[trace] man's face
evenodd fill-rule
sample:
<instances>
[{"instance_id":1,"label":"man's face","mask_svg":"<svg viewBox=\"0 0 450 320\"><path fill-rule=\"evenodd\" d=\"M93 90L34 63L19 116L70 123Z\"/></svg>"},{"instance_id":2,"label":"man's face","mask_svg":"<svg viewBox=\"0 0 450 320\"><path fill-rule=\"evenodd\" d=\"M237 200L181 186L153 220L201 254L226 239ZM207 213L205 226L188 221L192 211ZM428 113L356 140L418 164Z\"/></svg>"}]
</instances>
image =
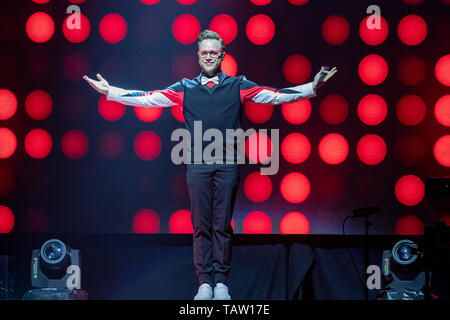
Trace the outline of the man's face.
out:
<instances>
[{"instance_id":1,"label":"man's face","mask_svg":"<svg viewBox=\"0 0 450 320\"><path fill-rule=\"evenodd\" d=\"M219 56L217 57L212 57L210 53L203 57L198 54L199 60L199 64L202 70L205 74L209 76L213 76L220 70L220 66L222 61L224 57L224 52L220 52L221 48L220 41L213 39L207 39L200 42L199 47L199 51L213 51L219 52Z\"/></svg>"}]
</instances>

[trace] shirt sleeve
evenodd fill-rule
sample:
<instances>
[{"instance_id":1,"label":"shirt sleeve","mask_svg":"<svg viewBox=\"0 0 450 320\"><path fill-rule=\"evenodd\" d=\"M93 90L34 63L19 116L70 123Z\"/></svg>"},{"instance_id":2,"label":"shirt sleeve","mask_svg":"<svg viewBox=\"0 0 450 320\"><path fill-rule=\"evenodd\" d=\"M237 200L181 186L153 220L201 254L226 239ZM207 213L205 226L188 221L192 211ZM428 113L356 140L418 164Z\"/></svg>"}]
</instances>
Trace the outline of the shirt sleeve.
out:
<instances>
[{"instance_id":1,"label":"shirt sleeve","mask_svg":"<svg viewBox=\"0 0 450 320\"><path fill-rule=\"evenodd\" d=\"M247 80L245 76L241 76L240 87L240 94L242 103L249 101L261 104L268 104L272 105L293 103L294 102L310 98L315 97L316 93L313 87L313 83L312 82L297 86L281 89L277 89L266 86L260 86L251 81Z\"/></svg>"},{"instance_id":2,"label":"shirt sleeve","mask_svg":"<svg viewBox=\"0 0 450 320\"><path fill-rule=\"evenodd\" d=\"M127 90L112 86L111 85L107 96L107 100L115 101L125 105L143 107L169 107L177 105L183 106L184 88L182 81L180 81L162 90L149 91L131 90Z\"/></svg>"}]
</instances>

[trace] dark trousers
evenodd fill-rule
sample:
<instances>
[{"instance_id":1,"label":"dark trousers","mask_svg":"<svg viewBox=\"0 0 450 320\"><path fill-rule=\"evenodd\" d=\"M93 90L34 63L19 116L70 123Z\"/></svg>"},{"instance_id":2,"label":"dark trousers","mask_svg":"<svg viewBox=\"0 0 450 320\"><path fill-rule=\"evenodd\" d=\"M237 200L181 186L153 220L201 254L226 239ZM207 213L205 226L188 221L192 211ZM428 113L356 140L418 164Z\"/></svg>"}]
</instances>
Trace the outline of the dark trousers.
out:
<instances>
[{"instance_id":1,"label":"dark trousers","mask_svg":"<svg viewBox=\"0 0 450 320\"><path fill-rule=\"evenodd\" d=\"M193 246L194 268L200 284L207 282L213 286L217 282L226 283L228 274L231 268L231 236L233 232L231 225L232 215L236 196L239 185L240 173L238 164L188 164L186 171L186 179L191 202L191 218L194 231L193 240Z\"/></svg>"}]
</instances>

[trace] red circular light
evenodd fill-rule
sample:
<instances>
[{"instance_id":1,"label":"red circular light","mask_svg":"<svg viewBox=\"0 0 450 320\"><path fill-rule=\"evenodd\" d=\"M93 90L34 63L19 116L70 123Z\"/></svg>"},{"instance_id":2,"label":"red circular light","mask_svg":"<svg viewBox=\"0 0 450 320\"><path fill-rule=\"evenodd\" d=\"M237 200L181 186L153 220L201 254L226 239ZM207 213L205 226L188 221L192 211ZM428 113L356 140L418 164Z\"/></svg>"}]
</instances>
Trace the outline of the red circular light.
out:
<instances>
[{"instance_id":1,"label":"red circular light","mask_svg":"<svg viewBox=\"0 0 450 320\"><path fill-rule=\"evenodd\" d=\"M398 235L423 235L424 233L424 226L421 220L415 216L409 215L401 217L396 223L395 228L395 233Z\"/></svg>"},{"instance_id":2,"label":"red circular light","mask_svg":"<svg viewBox=\"0 0 450 320\"><path fill-rule=\"evenodd\" d=\"M423 18L417 15L412 14L404 17L400 21L397 28L398 36L401 41L405 44L410 46L414 46L419 44L423 42L427 35L428 30L427 25Z\"/></svg>"},{"instance_id":3,"label":"red circular light","mask_svg":"<svg viewBox=\"0 0 450 320\"><path fill-rule=\"evenodd\" d=\"M342 135L335 133L330 133L322 138L319 144L319 154L322 160L326 163L332 165L336 165L341 163L347 158L349 151L349 146L347 140Z\"/></svg>"},{"instance_id":4,"label":"red circular light","mask_svg":"<svg viewBox=\"0 0 450 320\"><path fill-rule=\"evenodd\" d=\"M320 114L323 120L327 123L332 125L336 125L340 124L345 121L348 115L349 111L349 105L347 101L342 95L332 94L327 96L321 101L320 106Z\"/></svg>"},{"instance_id":5,"label":"red circular light","mask_svg":"<svg viewBox=\"0 0 450 320\"><path fill-rule=\"evenodd\" d=\"M361 121L367 125L377 125L384 121L386 117L387 113L387 105L385 101L381 96L373 94L369 94L362 98L358 104L357 111L359 117Z\"/></svg>"},{"instance_id":6,"label":"red circular light","mask_svg":"<svg viewBox=\"0 0 450 320\"><path fill-rule=\"evenodd\" d=\"M152 5L157 3L161 0L140 0L141 2L148 5Z\"/></svg>"},{"instance_id":7,"label":"red circular light","mask_svg":"<svg viewBox=\"0 0 450 320\"><path fill-rule=\"evenodd\" d=\"M124 148L124 141L123 137L120 133L112 131L108 131L101 134L99 138L99 148L100 154L104 157L108 159L112 159L116 158L123 152Z\"/></svg>"},{"instance_id":8,"label":"red circular light","mask_svg":"<svg viewBox=\"0 0 450 320\"><path fill-rule=\"evenodd\" d=\"M151 122L155 121L159 118L162 113L162 107L155 107L147 108L139 107L135 107L134 110L137 117L142 121L147 122Z\"/></svg>"},{"instance_id":9,"label":"red circular light","mask_svg":"<svg viewBox=\"0 0 450 320\"><path fill-rule=\"evenodd\" d=\"M155 211L148 209L142 209L135 214L133 218L132 225L134 233L158 233L160 228L160 221L159 217Z\"/></svg>"},{"instance_id":10,"label":"red circular light","mask_svg":"<svg viewBox=\"0 0 450 320\"><path fill-rule=\"evenodd\" d=\"M273 105L265 105L247 101L244 105L244 110L246 115L249 119L251 121L255 123L263 123L267 121L272 117L273 111Z\"/></svg>"},{"instance_id":11,"label":"red circular light","mask_svg":"<svg viewBox=\"0 0 450 320\"><path fill-rule=\"evenodd\" d=\"M298 172L292 172L283 177L280 186L280 192L283 197L287 202L297 204L302 202L306 200L310 193L310 182L306 176Z\"/></svg>"},{"instance_id":12,"label":"red circular light","mask_svg":"<svg viewBox=\"0 0 450 320\"><path fill-rule=\"evenodd\" d=\"M405 125L413 126L418 124L423 121L426 112L426 108L425 103L419 96L413 95L406 95L399 100L396 107L396 114L399 121Z\"/></svg>"},{"instance_id":13,"label":"red circular light","mask_svg":"<svg viewBox=\"0 0 450 320\"><path fill-rule=\"evenodd\" d=\"M245 141L245 152L247 157L254 163L263 163L267 161L270 157L272 152L272 145L271 140L266 134L257 132L249 136Z\"/></svg>"},{"instance_id":14,"label":"red circular light","mask_svg":"<svg viewBox=\"0 0 450 320\"><path fill-rule=\"evenodd\" d=\"M397 157L402 163L410 165L415 165L419 163L423 160L425 153L425 143L423 139L417 136L413 135L408 135L401 138L397 141L396 148L396 153Z\"/></svg>"},{"instance_id":15,"label":"red circular light","mask_svg":"<svg viewBox=\"0 0 450 320\"><path fill-rule=\"evenodd\" d=\"M184 122L184 116L182 107L178 105L171 107L171 112L173 116L176 120L180 122Z\"/></svg>"},{"instance_id":16,"label":"red circular light","mask_svg":"<svg viewBox=\"0 0 450 320\"><path fill-rule=\"evenodd\" d=\"M8 207L0 205L0 233L4 234L6 233L10 233L14 227L15 222L15 218L13 213Z\"/></svg>"},{"instance_id":17,"label":"red circular light","mask_svg":"<svg viewBox=\"0 0 450 320\"><path fill-rule=\"evenodd\" d=\"M193 4L198 0L177 0L180 4L185 5L189 5Z\"/></svg>"},{"instance_id":18,"label":"red circular light","mask_svg":"<svg viewBox=\"0 0 450 320\"><path fill-rule=\"evenodd\" d=\"M48 93L44 91L40 90L35 90L28 95L25 102L25 108L27 113L32 119L37 120L42 120L48 117L51 112L53 107L53 103L52 99Z\"/></svg>"},{"instance_id":19,"label":"red circular light","mask_svg":"<svg viewBox=\"0 0 450 320\"><path fill-rule=\"evenodd\" d=\"M270 42L274 36L275 32L275 25L271 18L266 15L262 14L257 14L250 18L246 25L246 34L249 40L253 43L257 45L264 45Z\"/></svg>"},{"instance_id":20,"label":"red circular light","mask_svg":"<svg viewBox=\"0 0 450 320\"><path fill-rule=\"evenodd\" d=\"M252 3L258 6L263 6L268 4L273 0L250 0Z\"/></svg>"},{"instance_id":21,"label":"red circular light","mask_svg":"<svg viewBox=\"0 0 450 320\"><path fill-rule=\"evenodd\" d=\"M362 59L358 67L358 73L362 81L368 85L373 86L381 84L386 78L388 74L388 66L385 60L380 56L375 54L371 54Z\"/></svg>"},{"instance_id":22,"label":"red circular light","mask_svg":"<svg viewBox=\"0 0 450 320\"><path fill-rule=\"evenodd\" d=\"M0 128L0 159L4 159L8 158L13 155L16 149L17 145L17 141L16 137L12 131L6 128Z\"/></svg>"},{"instance_id":23,"label":"red circular light","mask_svg":"<svg viewBox=\"0 0 450 320\"><path fill-rule=\"evenodd\" d=\"M252 173L247 176L244 182L244 192L248 199L254 202L262 202L268 199L272 192L272 183L270 179L267 175L263 175L258 171Z\"/></svg>"},{"instance_id":24,"label":"red circular light","mask_svg":"<svg viewBox=\"0 0 450 320\"><path fill-rule=\"evenodd\" d=\"M161 141L158 135L151 131L142 131L136 138L134 144L134 149L137 156L143 160L152 160L156 158L160 154L161 150Z\"/></svg>"},{"instance_id":25,"label":"red circular light","mask_svg":"<svg viewBox=\"0 0 450 320\"><path fill-rule=\"evenodd\" d=\"M395 196L399 202L406 206L415 206L423 200L425 193L425 188L424 184L421 179L414 175L405 175L398 179L395 185Z\"/></svg>"},{"instance_id":26,"label":"red circular light","mask_svg":"<svg viewBox=\"0 0 450 320\"><path fill-rule=\"evenodd\" d=\"M172 233L192 234L194 232L191 220L191 212L188 210L182 209L173 213L169 221L169 229L171 233Z\"/></svg>"},{"instance_id":27,"label":"red circular light","mask_svg":"<svg viewBox=\"0 0 450 320\"><path fill-rule=\"evenodd\" d=\"M292 124L301 124L305 122L309 119L311 112L311 104L308 98L303 100L299 101L289 104L282 104L282 114L286 121Z\"/></svg>"},{"instance_id":28,"label":"red circular light","mask_svg":"<svg viewBox=\"0 0 450 320\"><path fill-rule=\"evenodd\" d=\"M398 65L397 71L397 75L400 81L409 86L413 86L417 85L424 80L426 73L426 66L425 62L422 58L415 56L411 55L405 57L401 59Z\"/></svg>"},{"instance_id":29,"label":"red circular light","mask_svg":"<svg viewBox=\"0 0 450 320\"><path fill-rule=\"evenodd\" d=\"M225 14L221 14L214 17L211 22L209 28L210 30L215 32L219 34L219 35L223 40L225 44L232 42L236 36L238 31L238 27L237 23L233 17L229 15Z\"/></svg>"},{"instance_id":30,"label":"red circular light","mask_svg":"<svg viewBox=\"0 0 450 320\"><path fill-rule=\"evenodd\" d=\"M446 95L439 98L435 105L434 114L436 119L441 125L449 127L450 125L450 95Z\"/></svg>"},{"instance_id":31,"label":"red circular light","mask_svg":"<svg viewBox=\"0 0 450 320\"><path fill-rule=\"evenodd\" d=\"M99 100L98 105L98 110L100 114L105 120L112 121L116 121L120 119L123 115L125 112L125 106L122 104L115 101L109 101L107 100L105 95L102 95Z\"/></svg>"},{"instance_id":32,"label":"red circular light","mask_svg":"<svg viewBox=\"0 0 450 320\"><path fill-rule=\"evenodd\" d=\"M78 130L69 130L63 137L61 141L61 147L63 152L68 158L76 160L82 158L86 154L88 147L88 140L86 136L82 131Z\"/></svg>"},{"instance_id":33,"label":"red circular light","mask_svg":"<svg viewBox=\"0 0 450 320\"><path fill-rule=\"evenodd\" d=\"M283 140L281 146L281 152L283 156L289 163L298 164L305 162L308 158L310 154L311 150L311 145L307 137L303 134L294 132L286 136Z\"/></svg>"},{"instance_id":34,"label":"red circular light","mask_svg":"<svg viewBox=\"0 0 450 320\"><path fill-rule=\"evenodd\" d=\"M54 33L55 29L55 25L53 20L51 16L46 13L42 12L36 12L29 17L26 23L26 32L29 38L33 41L39 43L44 43L51 39Z\"/></svg>"},{"instance_id":35,"label":"red circular light","mask_svg":"<svg viewBox=\"0 0 450 320\"><path fill-rule=\"evenodd\" d=\"M62 31L65 38L69 41L73 43L80 43L86 40L90 33L91 28L89 20L85 15L76 13L74 13L68 16L67 16L63 23ZM79 23L79 25L75 24Z\"/></svg>"},{"instance_id":36,"label":"red circular light","mask_svg":"<svg viewBox=\"0 0 450 320\"><path fill-rule=\"evenodd\" d=\"M31 0L35 3L40 4L44 4L49 2L51 0Z\"/></svg>"},{"instance_id":37,"label":"red circular light","mask_svg":"<svg viewBox=\"0 0 450 320\"><path fill-rule=\"evenodd\" d=\"M444 135L439 138L435 143L433 151L434 157L439 164L446 167L450 167L450 135Z\"/></svg>"},{"instance_id":38,"label":"red circular light","mask_svg":"<svg viewBox=\"0 0 450 320\"><path fill-rule=\"evenodd\" d=\"M237 73L238 67L236 60L229 54L225 54L225 56L221 64L221 70L227 75L233 77L235 77Z\"/></svg>"},{"instance_id":39,"label":"red circular light","mask_svg":"<svg viewBox=\"0 0 450 320\"><path fill-rule=\"evenodd\" d=\"M27 134L25 138L25 150L32 158L39 159L45 158L51 151L53 143L51 137L45 130L41 129L34 129Z\"/></svg>"},{"instance_id":40,"label":"red circular light","mask_svg":"<svg viewBox=\"0 0 450 320\"><path fill-rule=\"evenodd\" d=\"M435 75L437 79L442 85L446 86L450 86L450 54L447 54L439 59L435 67Z\"/></svg>"},{"instance_id":41,"label":"red circular light","mask_svg":"<svg viewBox=\"0 0 450 320\"><path fill-rule=\"evenodd\" d=\"M110 13L102 18L101 22L100 20L99 31L101 36L106 42L111 43L117 43L123 40L127 33L127 24L125 20L121 15L114 13Z\"/></svg>"},{"instance_id":42,"label":"red circular light","mask_svg":"<svg viewBox=\"0 0 450 320\"><path fill-rule=\"evenodd\" d=\"M82 76L88 73L88 63L86 57L83 53L74 52L74 53L69 54L64 57L63 66L63 71L66 77L71 80L78 81L82 81Z\"/></svg>"},{"instance_id":43,"label":"red circular light","mask_svg":"<svg viewBox=\"0 0 450 320\"><path fill-rule=\"evenodd\" d=\"M264 212L258 211L253 211L246 216L243 221L243 232L246 234L270 234L272 229L272 224L270 219Z\"/></svg>"},{"instance_id":44,"label":"red circular light","mask_svg":"<svg viewBox=\"0 0 450 320\"><path fill-rule=\"evenodd\" d=\"M381 16L377 15L371 15L364 18L360 24L359 29L359 33L361 40L367 44L372 46L376 46L384 42L387 37L389 32L389 28L387 23L385 19ZM379 21L380 23L378 26L373 23Z\"/></svg>"},{"instance_id":45,"label":"red circular light","mask_svg":"<svg viewBox=\"0 0 450 320\"><path fill-rule=\"evenodd\" d=\"M387 150L386 144L384 140L379 136L375 134L368 134L360 139L357 145L357 154L360 160L367 165L376 165L382 162L386 156Z\"/></svg>"},{"instance_id":46,"label":"red circular light","mask_svg":"<svg viewBox=\"0 0 450 320\"><path fill-rule=\"evenodd\" d=\"M299 212L290 212L284 215L280 222L280 234L309 234L310 230L310 224L306 216Z\"/></svg>"},{"instance_id":47,"label":"red circular light","mask_svg":"<svg viewBox=\"0 0 450 320\"><path fill-rule=\"evenodd\" d=\"M16 97L10 90L6 89L0 89L0 120L6 120L12 117L15 113L17 109L18 102Z\"/></svg>"},{"instance_id":48,"label":"red circular light","mask_svg":"<svg viewBox=\"0 0 450 320\"><path fill-rule=\"evenodd\" d=\"M286 80L293 84L300 84L305 83L308 79L311 73L311 65L308 59L302 55L296 54L291 56L286 59L283 65L283 73Z\"/></svg>"},{"instance_id":49,"label":"red circular light","mask_svg":"<svg viewBox=\"0 0 450 320\"><path fill-rule=\"evenodd\" d=\"M309 0L288 0L291 4L296 5L303 5L307 3L308 3Z\"/></svg>"},{"instance_id":50,"label":"red circular light","mask_svg":"<svg viewBox=\"0 0 450 320\"><path fill-rule=\"evenodd\" d=\"M339 45L343 43L348 39L350 31L350 26L346 18L340 15L332 15L325 19L325 20L322 24L322 35L326 42L332 45Z\"/></svg>"},{"instance_id":51,"label":"red circular light","mask_svg":"<svg viewBox=\"0 0 450 320\"><path fill-rule=\"evenodd\" d=\"M183 44L190 44L197 40L197 38L200 32L200 24L196 17L192 15L188 14L182 14L176 18L172 26L172 32L174 36L177 41Z\"/></svg>"}]
</instances>

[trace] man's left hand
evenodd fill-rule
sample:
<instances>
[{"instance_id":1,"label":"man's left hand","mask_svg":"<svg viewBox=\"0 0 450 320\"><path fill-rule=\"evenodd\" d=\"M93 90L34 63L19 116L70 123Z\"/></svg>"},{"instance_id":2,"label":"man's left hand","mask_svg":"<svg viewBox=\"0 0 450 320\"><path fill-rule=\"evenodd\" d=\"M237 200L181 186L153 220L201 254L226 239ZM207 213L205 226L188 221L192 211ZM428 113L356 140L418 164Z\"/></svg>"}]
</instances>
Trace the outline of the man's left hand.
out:
<instances>
[{"instance_id":1,"label":"man's left hand","mask_svg":"<svg viewBox=\"0 0 450 320\"><path fill-rule=\"evenodd\" d=\"M323 66L322 66L321 70L315 75L313 83L313 87L316 88L320 87L321 86L333 76L337 71L336 67L335 67L328 71L327 72Z\"/></svg>"}]
</instances>

